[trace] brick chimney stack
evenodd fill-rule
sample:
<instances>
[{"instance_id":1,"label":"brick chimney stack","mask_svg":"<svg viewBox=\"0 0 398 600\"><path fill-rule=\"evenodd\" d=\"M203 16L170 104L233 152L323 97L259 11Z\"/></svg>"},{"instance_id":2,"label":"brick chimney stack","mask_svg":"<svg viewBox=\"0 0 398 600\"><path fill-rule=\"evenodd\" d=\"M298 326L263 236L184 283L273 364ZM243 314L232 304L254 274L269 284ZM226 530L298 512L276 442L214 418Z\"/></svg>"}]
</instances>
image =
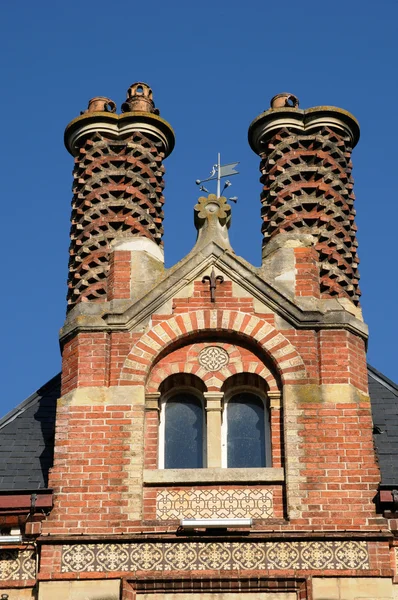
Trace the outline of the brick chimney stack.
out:
<instances>
[{"instance_id":1,"label":"brick chimney stack","mask_svg":"<svg viewBox=\"0 0 398 600\"><path fill-rule=\"evenodd\" d=\"M251 147L261 158L260 168L263 187L261 198L262 206L263 262L267 254L267 247L270 241L283 234L309 234L313 235L319 271L320 298L347 298L358 306L360 297L355 217L351 153L359 138L359 127L355 118L347 111L334 107L322 106L301 110L297 98L291 94L280 94L271 99L271 108L258 116L251 124L249 130L249 142Z\"/></svg>"},{"instance_id":2,"label":"brick chimney stack","mask_svg":"<svg viewBox=\"0 0 398 600\"><path fill-rule=\"evenodd\" d=\"M170 125L159 116L159 112L154 105L151 87L139 81L130 87L120 115L116 114L116 104L106 97L97 97L90 100L87 110L68 125L65 132L65 146L75 159L73 190L68 288L68 309L83 301L105 301L113 298L109 288L110 254L119 242L139 238L146 238L156 245L159 254L163 236L164 172L163 159L172 152L174 145L174 134Z\"/></svg>"}]
</instances>

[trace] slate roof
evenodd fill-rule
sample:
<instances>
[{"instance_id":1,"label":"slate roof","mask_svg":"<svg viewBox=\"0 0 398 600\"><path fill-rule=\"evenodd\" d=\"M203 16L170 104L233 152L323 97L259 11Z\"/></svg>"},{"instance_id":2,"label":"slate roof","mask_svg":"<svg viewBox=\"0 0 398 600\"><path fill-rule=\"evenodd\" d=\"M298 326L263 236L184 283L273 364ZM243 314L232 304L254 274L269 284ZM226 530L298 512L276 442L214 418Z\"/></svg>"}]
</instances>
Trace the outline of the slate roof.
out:
<instances>
[{"instance_id":1,"label":"slate roof","mask_svg":"<svg viewBox=\"0 0 398 600\"><path fill-rule=\"evenodd\" d=\"M48 487L48 471L53 463L53 451L56 401L60 394L60 374L58 374L31 396L0 420L0 492L15 490L32 490ZM368 364L368 377L375 431L374 438L380 465L382 480L381 486L385 488L398 487L398 386Z\"/></svg>"},{"instance_id":2,"label":"slate roof","mask_svg":"<svg viewBox=\"0 0 398 600\"><path fill-rule=\"evenodd\" d=\"M61 379L60 374L58 374L4 417L0 421L0 491L13 490L35 490L39 488L48 488L48 472L53 463L54 432L55 424L56 400L60 397Z\"/></svg>"},{"instance_id":3,"label":"slate roof","mask_svg":"<svg viewBox=\"0 0 398 600\"><path fill-rule=\"evenodd\" d=\"M387 488L398 487L398 386L384 375L369 365L368 366L368 374L369 390L372 404L372 408L374 427L374 440L379 460L379 464L381 472L381 487Z\"/></svg>"}]
</instances>

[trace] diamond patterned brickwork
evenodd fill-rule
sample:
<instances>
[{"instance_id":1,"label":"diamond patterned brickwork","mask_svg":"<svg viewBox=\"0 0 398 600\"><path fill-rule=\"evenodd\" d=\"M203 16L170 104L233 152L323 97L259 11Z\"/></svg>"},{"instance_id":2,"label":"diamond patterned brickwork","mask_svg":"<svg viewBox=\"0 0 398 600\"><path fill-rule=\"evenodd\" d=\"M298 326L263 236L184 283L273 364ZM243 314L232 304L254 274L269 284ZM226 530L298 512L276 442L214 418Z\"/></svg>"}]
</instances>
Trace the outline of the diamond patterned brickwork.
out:
<instances>
[{"instance_id":1,"label":"diamond patterned brickwork","mask_svg":"<svg viewBox=\"0 0 398 600\"><path fill-rule=\"evenodd\" d=\"M161 245L163 230L163 205L164 173L162 143L153 141L139 131L122 140L114 140L96 131L83 141L75 160L73 191L71 236L68 287L68 308L83 300L99 301L107 299L107 276L109 268L109 253L112 242L116 239L120 240L131 235L144 236Z\"/></svg>"},{"instance_id":2,"label":"diamond patterned brickwork","mask_svg":"<svg viewBox=\"0 0 398 600\"><path fill-rule=\"evenodd\" d=\"M266 143L262 156L260 168L262 175L260 180L263 184L262 201L262 218L263 246L279 233L308 233L314 235L317 241L315 247L319 255L320 280L321 296L325 298L332 297L347 297L358 305L360 293L358 285L358 264L354 201L351 155L351 141L348 135L338 134L326 126L314 133L308 134L293 133L286 128L282 128Z\"/></svg>"}]
</instances>

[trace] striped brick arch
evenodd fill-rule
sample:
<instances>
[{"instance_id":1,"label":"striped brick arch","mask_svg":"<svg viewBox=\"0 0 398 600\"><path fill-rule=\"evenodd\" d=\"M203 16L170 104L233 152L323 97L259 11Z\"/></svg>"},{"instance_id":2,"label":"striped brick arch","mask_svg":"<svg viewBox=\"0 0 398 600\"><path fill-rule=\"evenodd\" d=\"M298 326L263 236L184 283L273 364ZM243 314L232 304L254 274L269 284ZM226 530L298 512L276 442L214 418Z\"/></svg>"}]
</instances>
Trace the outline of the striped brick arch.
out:
<instances>
[{"instance_id":1,"label":"striped brick arch","mask_svg":"<svg viewBox=\"0 0 398 600\"><path fill-rule=\"evenodd\" d=\"M267 321L250 314L231 310L199 310L174 316L159 323L144 334L131 350L124 363L120 378L120 384L129 385L136 383L145 384L151 369L159 356L170 345L195 333L212 332L228 332L254 341L270 358L275 364L283 384L293 383L306 378L306 372L303 360L291 343Z\"/></svg>"},{"instance_id":2,"label":"striped brick arch","mask_svg":"<svg viewBox=\"0 0 398 600\"><path fill-rule=\"evenodd\" d=\"M223 343L201 342L186 345L182 350L173 351L165 356L155 364L150 373L146 386L147 393L153 393L158 391L161 384L170 376L178 374L192 374L201 379L205 385L207 391L219 391L227 379L238 374L254 374L261 378L266 384L268 390L277 390L278 386L275 376L265 364L252 352L230 343ZM202 366L198 359L200 352L209 346L219 347L225 350L229 357L229 363L219 369L210 371Z\"/></svg>"}]
</instances>

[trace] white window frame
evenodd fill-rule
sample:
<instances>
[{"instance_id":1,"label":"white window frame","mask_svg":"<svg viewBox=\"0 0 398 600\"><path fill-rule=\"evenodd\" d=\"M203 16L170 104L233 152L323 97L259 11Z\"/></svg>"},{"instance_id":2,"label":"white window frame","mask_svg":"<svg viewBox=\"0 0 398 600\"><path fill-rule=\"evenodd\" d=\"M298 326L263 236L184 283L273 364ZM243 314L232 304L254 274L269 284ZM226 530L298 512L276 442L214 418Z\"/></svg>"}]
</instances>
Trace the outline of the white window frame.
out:
<instances>
[{"instance_id":1,"label":"white window frame","mask_svg":"<svg viewBox=\"0 0 398 600\"><path fill-rule=\"evenodd\" d=\"M254 395L262 401L264 406L264 423L265 445L265 455L266 461L263 468L268 468L272 467L271 425L269 403L266 393L256 387L247 385L245 386L241 386L233 387L224 394L224 405L222 413L221 438L221 460L222 468L228 468L227 459L228 422L227 417L229 401L236 395L242 393L249 393Z\"/></svg>"},{"instance_id":2,"label":"white window frame","mask_svg":"<svg viewBox=\"0 0 398 600\"><path fill-rule=\"evenodd\" d=\"M165 469L164 462L165 464L165 424L166 404L171 398L180 394L188 393L198 398L201 403L203 419L203 438L202 442L203 456L203 468L207 468L207 428L205 406L205 401L202 393L196 388L189 386L179 386L161 395L160 402L158 450L158 469Z\"/></svg>"}]
</instances>

